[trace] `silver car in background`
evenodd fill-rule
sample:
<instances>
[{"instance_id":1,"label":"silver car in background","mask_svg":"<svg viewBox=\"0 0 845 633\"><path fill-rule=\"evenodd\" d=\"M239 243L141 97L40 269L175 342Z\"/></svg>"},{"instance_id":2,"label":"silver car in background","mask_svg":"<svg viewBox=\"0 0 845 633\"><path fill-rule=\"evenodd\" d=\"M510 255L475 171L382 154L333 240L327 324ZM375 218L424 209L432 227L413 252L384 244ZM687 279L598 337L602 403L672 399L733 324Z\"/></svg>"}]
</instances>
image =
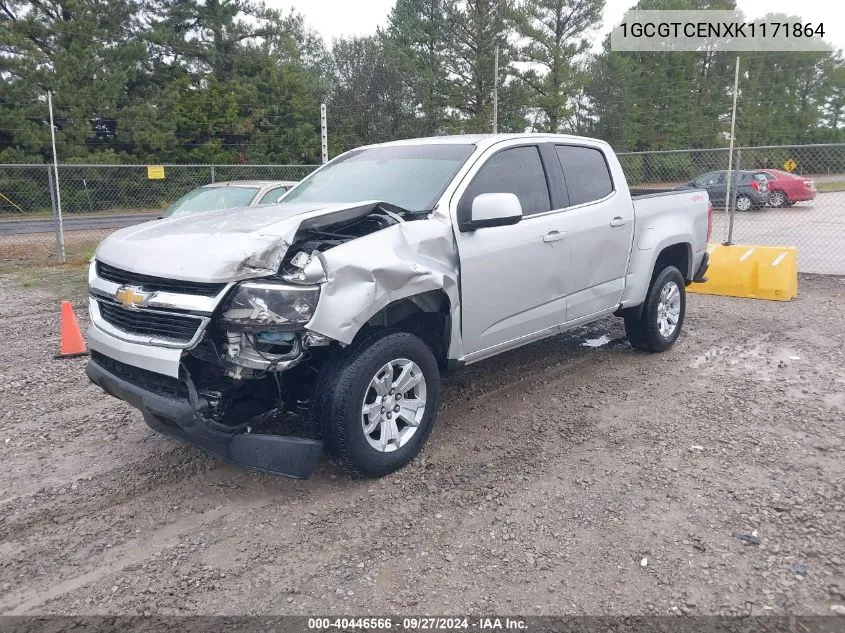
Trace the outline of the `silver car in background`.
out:
<instances>
[{"instance_id":1,"label":"silver car in background","mask_svg":"<svg viewBox=\"0 0 845 633\"><path fill-rule=\"evenodd\" d=\"M178 217L199 212L239 207L253 207L258 205L275 203L290 189L295 185L298 181L280 180L241 180L214 183L202 186L191 191L169 206L163 213L161 217Z\"/></svg>"}]
</instances>

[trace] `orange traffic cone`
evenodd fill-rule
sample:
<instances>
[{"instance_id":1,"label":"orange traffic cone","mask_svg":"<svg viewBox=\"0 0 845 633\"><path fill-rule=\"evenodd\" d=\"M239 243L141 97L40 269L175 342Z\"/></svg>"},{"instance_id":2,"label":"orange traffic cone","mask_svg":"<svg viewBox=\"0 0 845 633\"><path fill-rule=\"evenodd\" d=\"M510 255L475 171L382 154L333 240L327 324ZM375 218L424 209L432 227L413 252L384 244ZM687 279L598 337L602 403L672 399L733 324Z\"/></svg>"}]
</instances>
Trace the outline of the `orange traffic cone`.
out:
<instances>
[{"instance_id":1,"label":"orange traffic cone","mask_svg":"<svg viewBox=\"0 0 845 633\"><path fill-rule=\"evenodd\" d=\"M55 358L60 358L81 356L87 354L87 349L79 326L70 301L63 300L61 304L61 339L59 352Z\"/></svg>"}]
</instances>

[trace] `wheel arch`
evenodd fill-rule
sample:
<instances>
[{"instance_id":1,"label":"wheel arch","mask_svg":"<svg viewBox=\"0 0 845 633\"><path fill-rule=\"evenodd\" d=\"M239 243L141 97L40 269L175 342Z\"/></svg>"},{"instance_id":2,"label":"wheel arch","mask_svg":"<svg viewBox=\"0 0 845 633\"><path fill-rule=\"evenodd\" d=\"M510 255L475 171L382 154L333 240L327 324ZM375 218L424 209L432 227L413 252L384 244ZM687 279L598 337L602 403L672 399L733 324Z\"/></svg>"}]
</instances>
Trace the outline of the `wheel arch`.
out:
<instances>
[{"instance_id":1,"label":"wheel arch","mask_svg":"<svg viewBox=\"0 0 845 633\"><path fill-rule=\"evenodd\" d=\"M637 278L637 292L634 296L640 297L633 305L626 305L616 312L617 316L634 315L638 318L642 311L644 302L656 275L667 265L672 265L678 268L687 284L691 283L693 275L694 255L690 236L673 236L658 244L652 252L652 257L647 269L640 268L640 272Z\"/></svg>"},{"instance_id":2,"label":"wheel arch","mask_svg":"<svg viewBox=\"0 0 845 633\"><path fill-rule=\"evenodd\" d=\"M662 247L658 252L653 265L651 278L653 279L660 271L668 265L673 265L679 270L687 283L691 281L694 273L693 269L693 251L691 243L687 242L677 242Z\"/></svg>"},{"instance_id":3,"label":"wheel arch","mask_svg":"<svg viewBox=\"0 0 845 633\"><path fill-rule=\"evenodd\" d=\"M445 366L452 336L452 301L443 289L434 289L395 299L372 314L355 334L355 340L374 328L383 327L391 327L414 334L423 340L432 350L439 365Z\"/></svg>"}]
</instances>

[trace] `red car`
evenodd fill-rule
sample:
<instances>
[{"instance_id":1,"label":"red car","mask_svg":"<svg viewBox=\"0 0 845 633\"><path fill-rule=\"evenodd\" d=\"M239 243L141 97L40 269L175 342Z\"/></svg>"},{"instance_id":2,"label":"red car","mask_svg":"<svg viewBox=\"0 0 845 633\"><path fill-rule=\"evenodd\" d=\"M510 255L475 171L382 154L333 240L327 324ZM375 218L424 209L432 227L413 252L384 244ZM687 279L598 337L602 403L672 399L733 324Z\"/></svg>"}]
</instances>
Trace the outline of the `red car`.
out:
<instances>
[{"instance_id":1,"label":"red car","mask_svg":"<svg viewBox=\"0 0 845 633\"><path fill-rule=\"evenodd\" d=\"M772 169L764 169L757 172L767 179L769 193L768 204L772 207L782 207L791 206L796 202L813 200L816 196L816 189L814 180L780 170Z\"/></svg>"}]
</instances>

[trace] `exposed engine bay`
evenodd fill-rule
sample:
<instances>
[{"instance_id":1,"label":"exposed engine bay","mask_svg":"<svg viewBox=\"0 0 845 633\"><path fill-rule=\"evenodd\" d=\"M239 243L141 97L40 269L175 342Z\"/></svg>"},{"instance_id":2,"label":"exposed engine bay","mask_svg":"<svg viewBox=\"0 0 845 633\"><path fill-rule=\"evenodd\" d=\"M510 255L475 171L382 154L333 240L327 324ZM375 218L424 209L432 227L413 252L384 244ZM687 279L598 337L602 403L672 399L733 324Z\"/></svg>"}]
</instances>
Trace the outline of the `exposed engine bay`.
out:
<instances>
[{"instance_id":1,"label":"exposed engine bay","mask_svg":"<svg viewBox=\"0 0 845 633\"><path fill-rule=\"evenodd\" d=\"M203 341L190 351L184 362L187 377L193 383L201 402L207 403L205 415L211 420L233 430L246 419L265 412L308 408L307 395L332 340L304 329L314 312L325 273L321 260L322 253L353 240L410 220L424 218L425 214L412 214L386 203L369 203L332 216L330 224L324 216L302 224L282 261L278 274L239 284L225 301L221 312L211 324Z\"/></svg>"}]
</instances>

